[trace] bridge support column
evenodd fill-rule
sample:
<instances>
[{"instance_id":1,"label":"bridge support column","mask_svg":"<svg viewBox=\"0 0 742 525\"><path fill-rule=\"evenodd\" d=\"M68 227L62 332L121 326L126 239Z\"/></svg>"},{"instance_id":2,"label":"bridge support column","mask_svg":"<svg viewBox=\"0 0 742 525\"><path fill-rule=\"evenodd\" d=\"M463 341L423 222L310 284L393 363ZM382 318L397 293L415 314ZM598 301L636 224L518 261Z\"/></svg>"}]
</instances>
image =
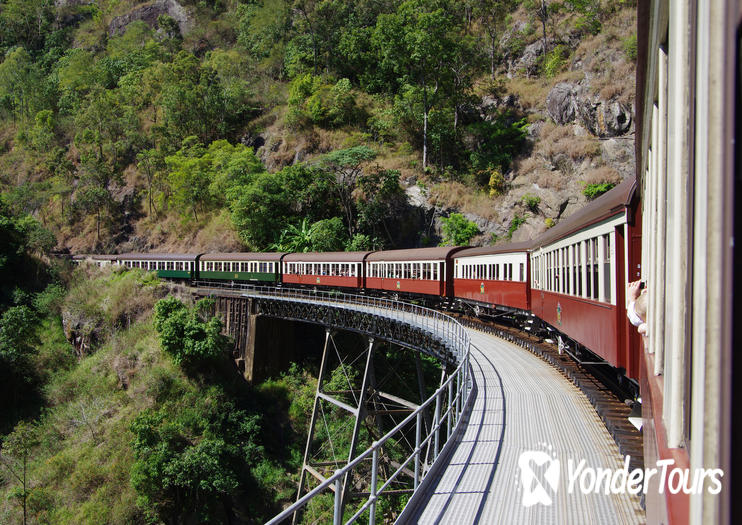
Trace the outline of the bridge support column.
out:
<instances>
[{"instance_id":1,"label":"bridge support column","mask_svg":"<svg viewBox=\"0 0 742 525\"><path fill-rule=\"evenodd\" d=\"M221 317L224 327L224 333L234 339L234 347L232 357L243 376L248 382L259 382L286 369L289 363L298 362L309 352L313 353L319 350L319 336L321 328L294 321L264 316L259 313L255 300L244 297L216 297L216 313Z\"/></svg>"},{"instance_id":2,"label":"bridge support column","mask_svg":"<svg viewBox=\"0 0 742 525\"><path fill-rule=\"evenodd\" d=\"M338 468L343 466L345 457L340 464L336 461L320 461L312 466L313 450L312 444L318 425L327 431L327 437L330 448L333 448L333 436L329 435L329 431L325 418L326 414L321 402L325 401L354 416L354 422L347 459L348 462L354 458L358 447L358 439L360 428L368 413L367 406L370 396L370 387L374 376L373 367L373 354L375 341L373 337L367 337L367 345L362 354L355 357L352 361L356 361L363 357L365 362L360 389L353 385L352 374L347 373L354 362L346 363L341 356L334 339L334 332L327 328L325 336L325 341L313 407L298 488L297 500L301 498L306 485L307 473L321 482L326 479L321 470L330 466ZM340 369L347 383L348 390L334 391L326 391L324 387L332 376L330 361L333 356L337 356L338 366L335 370ZM341 494L336 494L336 511L342 515L350 489L350 475L346 474L338 485ZM352 398L355 406L346 402L348 396ZM295 513L293 520L295 524L298 518ZM337 396L346 397L345 401Z\"/></svg>"}]
</instances>

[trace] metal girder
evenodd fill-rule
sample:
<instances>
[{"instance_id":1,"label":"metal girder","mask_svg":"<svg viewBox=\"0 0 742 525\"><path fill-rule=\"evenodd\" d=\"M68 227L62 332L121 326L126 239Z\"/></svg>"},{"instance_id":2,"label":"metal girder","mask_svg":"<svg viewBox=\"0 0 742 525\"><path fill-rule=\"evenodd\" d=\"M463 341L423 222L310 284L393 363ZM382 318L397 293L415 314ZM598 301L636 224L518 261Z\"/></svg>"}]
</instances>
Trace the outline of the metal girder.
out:
<instances>
[{"instance_id":1,"label":"metal girder","mask_svg":"<svg viewBox=\"0 0 742 525\"><path fill-rule=\"evenodd\" d=\"M456 356L454 351L446 341L421 327L412 325L402 320L394 319L365 312L329 304L298 302L261 297L253 298L256 313L265 316L319 324L329 327L362 334L417 350L434 357L449 366L456 364Z\"/></svg>"}]
</instances>

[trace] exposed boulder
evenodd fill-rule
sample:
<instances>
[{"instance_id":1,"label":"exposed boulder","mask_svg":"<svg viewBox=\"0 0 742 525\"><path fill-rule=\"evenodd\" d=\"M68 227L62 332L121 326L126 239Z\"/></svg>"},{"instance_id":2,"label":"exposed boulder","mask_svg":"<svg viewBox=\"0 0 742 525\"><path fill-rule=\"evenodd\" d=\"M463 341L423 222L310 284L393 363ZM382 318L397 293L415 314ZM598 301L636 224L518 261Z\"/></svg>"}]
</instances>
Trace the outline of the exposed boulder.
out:
<instances>
[{"instance_id":1,"label":"exposed boulder","mask_svg":"<svg viewBox=\"0 0 742 525\"><path fill-rule=\"evenodd\" d=\"M476 109L480 120L491 121L501 110L514 110L520 112L524 110L517 95L510 93L502 97L487 95L483 96L479 104Z\"/></svg>"},{"instance_id":2,"label":"exposed boulder","mask_svg":"<svg viewBox=\"0 0 742 525\"><path fill-rule=\"evenodd\" d=\"M621 177L625 179L633 175L635 171L634 142L630 136L625 138L611 138L601 142L601 157L605 164L613 168L620 173Z\"/></svg>"},{"instance_id":3,"label":"exposed boulder","mask_svg":"<svg viewBox=\"0 0 742 525\"><path fill-rule=\"evenodd\" d=\"M518 59L510 63L508 68L509 72L522 72L529 77L538 74L541 57L543 54L543 40L539 39L534 42L526 46ZM547 39L547 48L553 48L554 44L553 39Z\"/></svg>"},{"instance_id":4,"label":"exposed boulder","mask_svg":"<svg viewBox=\"0 0 742 525\"><path fill-rule=\"evenodd\" d=\"M616 100L605 101L596 96L590 97L583 94L583 89L578 85L566 83L559 83L551 89L546 99L546 107L549 115L558 125L564 125L577 119L581 125L593 135L601 138L622 136L630 131L632 122L632 111L630 107Z\"/></svg>"},{"instance_id":5,"label":"exposed boulder","mask_svg":"<svg viewBox=\"0 0 742 525\"><path fill-rule=\"evenodd\" d=\"M593 99L582 99L579 105L579 109L578 114L581 124L586 128L594 135L600 137L614 137L624 135L630 130L632 121L631 109L623 104L615 100L611 101L606 101L597 98Z\"/></svg>"},{"instance_id":6,"label":"exposed boulder","mask_svg":"<svg viewBox=\"0 0 742 525\"><path fill-rule=\"evenodd\" d=\"M555 85L548 94L546 100L546 107L549 115L558 125L564 125L574 120L578 113L579 88L575 85L563 82Z\"/></svg>"},{"instance_id":7,"label":"exposed boulder","mask_svg":"<svg viewBox=\"0 0 742 525\"><path fill-rule=\"evenodd\" d=\"M155 0L132 9L129 13L113 18L110 23L108 30L109 36L118 36L123 34L129 24L135 21L142 21L151 27L158 30L160 29L158 20L161 15L166 15L172 18L177 22L181 35L185 35L190 29L191 21L184 7L175 0Z\"/></svg>"}]
</instances>

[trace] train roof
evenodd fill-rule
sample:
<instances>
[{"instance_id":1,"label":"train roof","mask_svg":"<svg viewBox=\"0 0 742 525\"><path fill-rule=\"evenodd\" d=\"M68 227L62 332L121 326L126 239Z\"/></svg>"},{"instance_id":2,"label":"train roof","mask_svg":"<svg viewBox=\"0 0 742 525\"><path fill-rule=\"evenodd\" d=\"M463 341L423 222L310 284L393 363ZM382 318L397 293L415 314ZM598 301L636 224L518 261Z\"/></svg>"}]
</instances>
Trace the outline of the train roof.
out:
<instances>
[{"instance_id":1,"label":"train roof","mask_svg":"<svg viewBox=\"0 0 742 525\"><path fill-rule=\"evenodd\" d=\"M87 259L98 260L117 260L118 256L109 254L80 254L74 255L72 257L73 260L83 260Z\"/></svg>"},{"instance_id":2,"label":"train roof","mask_svg":"<svg viewBox=\"0 0 742 525\"><path fill-rule=\"evenodd\" d=\"M391 250L374 252L368 256L367 261L371 262L380 261L416 261L443 260L447 259L454 253L464 248L447 246L445 247L437 247L410 249Z\"/></svg>"},{"instance_id":3,"label":"train roof","mask_svg":"<svg viewBox=\"0 0 742 525\"><path fill-rule=\"evenodd\" d=\"M223 253L211 252L202 255L200 260L205 261L280 261L281 257L287 253L285 252L241 252Z\"/></svg>"},{"instance_id":4,"label":"train roof","mask_svg":"<svg viewBox=\"0 0 742 525\"><path fill-rule=\"evenodd\" d=\"M536 248L550 244L577 231L613 216L625 210L630 204L636 190L636 179L632 177L625 180L618 185L557 224L548 230L534 241L532 248Z\"/></svg>"},{"instance_id":5,"label":"train roof","mask_svg":"<svg viewBox=\"0 0 742 525\"><path fill-rule=\"evenodd\" d=\"M348 262L363 262L371 252L365 251L357 251L355 252L319 252L291 253L284 256L284 262L339 262L343 263Z\"/></svg>"},{"instance_id":6,"label":"train roof","mask_svg":"<svg viewBox=\"0 0 742 525\"><path fill-rule=\"evenodd\" d=\"M466 248L456 253L453 257L454 259L464 257L505 253L522 252L528 252L534 244L532 240L515 243L510 243L490 246Z\"/></svg>"},{"instance_id":7,"label":"train roof","mask_svg":"<svg viewBox=\"0 0 742 525\"><path fill-rule=\"evenodd\" d=\"M115 256L120 260L145 260L168 261L194 261L201 253L182 254L174 253L170 254L164 253L128 253Z\"/></svg>"}]
</instances>

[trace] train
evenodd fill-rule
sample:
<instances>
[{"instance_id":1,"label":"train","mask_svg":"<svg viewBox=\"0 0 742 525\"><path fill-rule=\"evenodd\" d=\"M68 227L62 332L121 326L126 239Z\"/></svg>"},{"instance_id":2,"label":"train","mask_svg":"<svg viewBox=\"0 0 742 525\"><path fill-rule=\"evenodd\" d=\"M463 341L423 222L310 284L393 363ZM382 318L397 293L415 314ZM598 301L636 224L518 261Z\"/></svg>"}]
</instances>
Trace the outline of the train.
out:
<instances>
[{"instance_id":1,"label":"train","mask_svg":"<svg viewBox=\"0 0 742 525\"><path fill-rule=\"evenodd\" d=\"M85 255L74 256L75 261L87 260L99 266L114 265L156 272L159 277L194 282L214 281L244 284L342 289L407 299L449 310L456 310L482 317L507 317L519 321L526 330L540 329L576 358L594 362L598 358L614 369L628 396L636 399L639 394L638 342L629 329L624 302L625 286L640 255L640 242L636 242L640 226L637 211L636 182L629 178L533 241L484 247L449 246L377 251L299 253L225 253Z\"/></svg>"}]
</instances>

